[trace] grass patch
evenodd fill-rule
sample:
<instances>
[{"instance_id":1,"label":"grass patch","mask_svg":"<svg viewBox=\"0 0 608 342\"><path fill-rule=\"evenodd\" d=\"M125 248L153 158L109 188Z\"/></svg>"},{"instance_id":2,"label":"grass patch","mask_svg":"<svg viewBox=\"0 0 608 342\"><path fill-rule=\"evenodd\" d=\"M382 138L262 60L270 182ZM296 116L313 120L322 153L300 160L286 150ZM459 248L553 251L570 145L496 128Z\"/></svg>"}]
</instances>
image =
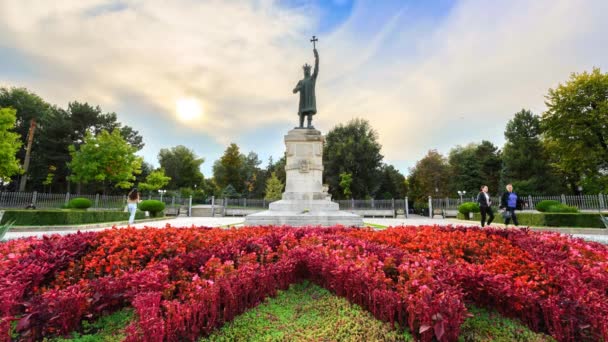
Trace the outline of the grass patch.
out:
<instances>
[{"instance_id":1,"label":"grass patch","mask_svg":"<svg viewBox=\"0 0 608 342\"><path fill-rule=\"evenodd\" d=\"M364 226L370 227L378 229L385 229L389 227L387 226L378 224L370 223L364 223Z\"/></svg>"},{"instance_id":2,"label":"grass patch","mask_svg":"<svg viewBox=\"0 0 608 342\"><path fill-rule=\"evenodd\" d=\"M116 342L123 341L126 337L124 330L133 318L134 314L132 309L123 309L112 314L100 317L97 321L90 323L84 320L82 323L83 328L81 333L73 332L71 337L61 338L46 339L43 341L54 342L64 342L68 341L73 342Z\"/></svg>"},{"instance_id":3,"label":"grass patch","mask_svg":"<svg viewBox=\"0 0 608 342\"><path fill-rule=\"evenodd\" d=\"M555 341L552 337L534 332L517 320L506 318L494 311L490 311L472 306L468 306L468 312L475 316L466 319L461 328L461 333L458 340L462 342L475 341L525 341L534 342Z\"/></svg>"},{"instance_id":4,"label":"grass patch","mask_svg":"<svg viewBox=\"0 0 608 342\"><path fill-rule=\"evenodd\" d=\"M408 332L394 330L390 324L376 320L370 313L355 305L350 304L346 299L339 297L320 287L306 281L299 284L292 285L288 291L280 291L276 297L268 299L257 307L239 316L206 339L199 341L413 341L412 337Z\"/></svg>"},{"instance_id":5,"label":"grass patch","mask_svg":"<svg viewBox=\"0 0 608 342\"><path fill-rule=\"evenodd\" d=\"M279 291L276 297L268 299L257 307L237 317L207 338L202 338L200 342L213 341L415 341L407 329L393 328L390 324L379 321L368 312L356 305L351 304L345 299L334 295L325 289L306 281L292 286L286 291ZM470 306L469 311L472 315L462 324L460 342L478 341L504 341L541 342L556 341L548 335L534 333L518 321L506 318L494 311ZM83 321L83 328L81 333L74 332L70 337L45 339L46 342L114 342L125 340L124 330L134 317L133 309L124 309L110 315L104 316L92 323Z\"/></svg>"}]
</instances>

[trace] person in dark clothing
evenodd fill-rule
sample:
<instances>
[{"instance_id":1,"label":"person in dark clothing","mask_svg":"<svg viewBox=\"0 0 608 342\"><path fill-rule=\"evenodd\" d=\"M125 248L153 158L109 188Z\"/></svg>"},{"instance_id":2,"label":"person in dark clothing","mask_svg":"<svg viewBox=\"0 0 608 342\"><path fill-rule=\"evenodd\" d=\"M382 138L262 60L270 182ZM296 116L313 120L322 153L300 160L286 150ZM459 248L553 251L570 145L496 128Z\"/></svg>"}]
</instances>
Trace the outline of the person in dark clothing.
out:
<instances>
[{"instance_id":1,"label":"person in dark clothing","mask_svg":"<svg viewBox=\"0 0 608 342\"><path fill-rule=\"evenodd\" d=\"M485 185L483 185L477 197L477 201L479 205L481 214L481 227L484 227L486 223L486 216L490 216L487 222L487 226L491 224L494 218L494 214L491 205L491 201L490 197L488 193L488 187Z\"/></svg>"},{"instance_id":2,"label":"person in dark clothing","mask_svg":"<svg viewBox=\"0 0 608 342\"><path fill-rule=\"evenodd\" d=\"M503 215L505 224L507 227L512 218L514 226L518 226L518 222L517 217L515 213L519 202L518 195L513 191L513 187L511 183L506 186L507 191L502 194L501 198L500 207L503 211Z\"/></svg>"}]
</instances>

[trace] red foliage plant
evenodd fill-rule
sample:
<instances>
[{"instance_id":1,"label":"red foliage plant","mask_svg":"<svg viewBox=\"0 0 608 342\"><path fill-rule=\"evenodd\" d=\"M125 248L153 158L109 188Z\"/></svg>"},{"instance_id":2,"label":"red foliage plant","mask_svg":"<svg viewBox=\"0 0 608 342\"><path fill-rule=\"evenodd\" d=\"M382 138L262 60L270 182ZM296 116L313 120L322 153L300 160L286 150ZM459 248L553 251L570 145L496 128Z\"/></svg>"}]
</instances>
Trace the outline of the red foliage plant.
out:
<instances>
[{"instance_id":1,"label":"red foliage plant","mask_svg":"<svg viewBox=\"0 0 608 342\"><path fill-rule=\"evenodd\" d=\"M548 333L560 341L608 340L608 250L606 246L552 233L536 233L525 230L500 230L457 227L399 227L377 232L370 229L262 227L237 229L175 228L169 226L164 229L112 229L101 232L16 240L0 244L0 341L10 341L11 321L17 321L16 327L22 339L36 340L47 336L64 335L79 329L82 322L128 306L135 308L136 318L127 329L128 341L195 341L292 283L308 279L367 309L377 318L409 329L421 341L452 341L457 339L467 312L465 303L496 309L504 315L518 318L533 330Z\"/></svg>"}]
</instances>

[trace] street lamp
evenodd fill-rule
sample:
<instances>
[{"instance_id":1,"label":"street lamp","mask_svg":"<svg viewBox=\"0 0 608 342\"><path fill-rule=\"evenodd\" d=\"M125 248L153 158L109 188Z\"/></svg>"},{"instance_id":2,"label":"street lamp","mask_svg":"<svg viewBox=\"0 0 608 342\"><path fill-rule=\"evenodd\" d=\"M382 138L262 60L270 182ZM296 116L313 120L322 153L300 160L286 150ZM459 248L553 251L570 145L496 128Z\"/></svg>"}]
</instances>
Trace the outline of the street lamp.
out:
<instances>
[{"instance_id":1,"label":"street lamp","mask_svg":"<svg viewBox=\"0 0 608 342\"><path fill-rule=\"evenodd\" d=\"M464 191L457 191L457 192L460 197L460 201L462 205L463 202L463 196L466 195L466 191L462 190Z\"/></svg>"},{"instance_id":2,"label":"street lamp","mask_svg":"<svg viewBox=\"0 0 608 342\"><path fill-rule=\"evenodd\" d=\"M168 191L166 190L158 190L158 191L160 195L160 200L162 203L163 194L164 194Z\"/></svg>"}]
</instances>

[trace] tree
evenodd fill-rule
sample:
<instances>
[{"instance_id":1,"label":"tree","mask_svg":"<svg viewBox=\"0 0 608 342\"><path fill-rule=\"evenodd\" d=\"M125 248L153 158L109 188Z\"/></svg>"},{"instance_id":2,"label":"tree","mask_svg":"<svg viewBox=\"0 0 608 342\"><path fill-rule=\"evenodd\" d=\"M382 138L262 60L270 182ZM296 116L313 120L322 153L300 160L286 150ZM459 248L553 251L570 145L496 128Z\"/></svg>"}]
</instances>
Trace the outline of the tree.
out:
<instances>
[{"instance_id":1,"label":"tree","mask_svg":"<svg viewBox=\"0 0 608 342\"><path fill-rule=\"evenodd\" d=\"M353 198L368 198L374 196L379 187L382 161L384 157L380 154L381 146L378 142L378 135L371 127L368 121L361 119L353 119L345 125L338 125L328 132L323 152L324 174L325 181L329 186L329 191L335 199L345 198L340 186L340 174L349 172L352 176L351 190Z\"/></svg>"},{"instance_id":2,"label":"tree","mask_svg":"<svg viewBox=\"0 0 608 342\"><path fill-rule=\"evenodd\" d=\"M110 132L118 130L123 138L138 151L144 147L143 140L139 133L129 126L123 126L117 119L116 113L103 113L99 106L93 106L87 103L82 103L75 101L68 104L68 114L70 118L73 133L72 139L76 145L82 142L87 132L91 132L93 135L97 135L103 130Z\"/></svg>"},{"instance_id":3,"label":"tree","mask_svg":"<svg viewBox=\"0 0 608 342\"><path fill-rule=\"evenodd\" d=\"M458 146L450 151L448 158L448 162L450 170L449 185L449 195L454 195L459 191L465 191L468 193L472 193L479 189L481 184L480 173L481 165L477 155L477 150L478 146L474 144L470 144L466 146Z\"/></svg>"},{"instance_id":4,"label":"tree","mask_svg":"<svg viewBox=\"0 0 608 342\"><path fill-rule=\"evenodd\" d=\"M171 178L167 188L176 190L182 188L191 188L202 183L205 178L200 170L200 166L204 163L204 159L199 157L190 149L182 145L180 145L169 149L161 149L158 156L158 160L161 168L165 170L166 175Z\"/></svg>"},{"instance_id":5,"label":"tree","mask_svg":"<svg viewBox=\"0 0 608 342\"><path fill-rule=\"evenodd\" d=\"M501 184L513 183L514 187L519 194L555 194L560 192L563 187L561 180L557 177L554 170L550 164L547 153L541 141L541 135L540 118L527 110L523 109L515 114L514 118L507 123L505 134L506 142L502 152L503 166Z\"/></svg>"},{"instance_id":6,"label":"tree","mask_svg":"<svg viewBox=\"0 0 608 342\"><path fill-rule=\"evenodd\" d=\"M446 158L435 150L430 150L425 157L418 161L414 167L410 169L410 173L408 181L410 186L409 193L409 197L413 198L416 202L426 203L428 196L439 197L446 197L450 195L449 183L450 171Z\"/></svg>"},{"instance_id":7,"label":"tree","mask_svg":"<svg viewBox=\"0 0 608 342\"><path fill-rule=\"evenodd\" d=\"M24 88L0 88L0 107L7 107L16 110L16 117L14 131L19 134L21 143L17 155L17 160L24 160L25 154L25 145L30 125L33 119L38 126L41 121L48 113L51 108L50 105L37 95ZM27 173L22 176L27 177L30 181L27 187L31 187L32 173L39 170L46 170L48 165L40 169L36 163L36 152L39 145L40 130L37 129L37 133L33 137L33 143L31 151L30 166ZM17 185L16 176L11 184ZM41 175L42 178L46 175Z\"/></svg>"},{"instance_id":8,"label":"tree","mask_svg":"<svg viewBox=\"0 0 608 342\"><path fill-rule=\"evenodd\" d=\"M381 181L379 189L376 196L377 199L392 199L397 198L401 199L405 197L407 193L406 179L393 165L383 164L381 171Z\"/></svg>"},{"instance_id":9,"label":"tree","mask_svg":"<svg viewBox=\"0 0 608 342\"><path fill-rule=\"evenodd\" d=\"M542 116L542 126L547 146L552 155L553 164L563 173L570 176L569 181L571 187L576 189L578 180L593 178L601 180L608 172L608 74L602 73L599 68L594 68L591 73L585 72L580 74L572 73L568 81L554 89L550 89L545 102L548 109Z\"/></svg>"},{"instance_id":10,"label":"tree","mask_svg":"<svg viewBox=\"0 0 608 342\"><path fill-rule=\"evenodd\" d=\"M284 185L278 178L274 172L273 172L266 182L265 199L271 201L278 200L282 198L283 188L284 190Z\"/></svg>"},{"instance_id":11,"label":"tree","mask_svg":"<svg viewBox=\"0 0 608 342\"><path fill-rule=\"evenodd\" d=\"M165 175L163 168L153 171L146 177L146 181L139 184L139 189L143 191L155 191L161 189L166 186L170 182L171 178Z\"/></svg>"},{"instance_id":12,"label":"tree","mask_svg":"<svg viewBox=\"0 0 608 342\"><path fill-rule=\"evenodd\" d=\"M352 193L351 189L352 181L352 174L345 172L344 172L339 175L340 176L340 180L339 185L345 198L352 198Z\"/></svg>"},{"instance_id":13,"label":"tree","mask_svg":"<svg viewBox=\"0 0 608 342\"><path fill-rule=\"evenodd\" d=\"M128 188L132 186L135 179L135 175L141 171L142 158L135 155L136 148L128 144L121 136L119 130L115 129L112 133L102 130L97 137L89 132L86 133L83 144L77 149L74 145L70 146L70 151L72 158L69 167L72 173L70 179L76 182L88 183L93 181L102 183L105 194L107 184L111 184L118 188Z\"/></svg>"},{"instance_id":14,"label":"tree","mask_svg":"<svg viewBox=\"0 0 608 342\"><path fill-rule=\"evenodd\" d=\"M21 143L19 134L14 132L16 119L16 110L8 108L0 108L0 180L7 181L14 175L19 173L21 169L19 162L16 155L19 150Z\"/></svg>"},{"instance_id":15,"label":"tree","mask_svg":"<svg viewBox=\"0 0 608 342\"><path fill-rule=\"evenodd\" d=\"M277 162L273 162L273 161L272 157L269 158L268 167L267 165L266 172L268 178L273 172L274 172L279 180L284 184L286 183L286 170L285 172L286 158L284 154Z\"/></svg>"},{"instance_id":16,"label":"tree","mask_svg":"<svg viewBox=\"0 0 608 342\"><path fill-rule=\"evenodd\" d=\"M262 163L257 154L253 152L249 152L247 156L240 154L243 161L241 170L242 178L244 181L244 193L246 193L248 198L262 198L265 191L265 175L262 169L259 167Z\"/></svg>"},{"instance_id":17,"label":"tree","mask_svg":"<svg viewBox=\"0 0 608 342\"><path fill-rule=\"evenodd\" d=\"M240 195L231 184L228 184L224 189L222 192L222 197L225 198L239 198L241 197L241 193Z\"/></svg>"},{"instance_id":18,"label":"tree","mask_svg":"<svg viewBox=\"0 0 608 342\"><path fill-rule=\"evenodd\" d=\"M229 185L232 185L236 192L243 192L245 189L245 181L243 168L245 164L245 159L241 154L238 147L235 143L231 143L227 148L221 158L214 163L213 170L214 178L217 184L221 188L225 188Z\"/></svg>"},{"instance_id":19,"label":"tree","mask_svg":"<svg viewBox=\"0 0 608 342\"><path fill-rule=\"evenodd\" d=\"M492 192L496 193L500 192L500 179L502 167L502 160L501 151L492 143L484 140L477 146L476 155L480 165L479 176L480 174L480 184L477 186L486 185L490 188Z\"/></svg>"}]
</instances>

